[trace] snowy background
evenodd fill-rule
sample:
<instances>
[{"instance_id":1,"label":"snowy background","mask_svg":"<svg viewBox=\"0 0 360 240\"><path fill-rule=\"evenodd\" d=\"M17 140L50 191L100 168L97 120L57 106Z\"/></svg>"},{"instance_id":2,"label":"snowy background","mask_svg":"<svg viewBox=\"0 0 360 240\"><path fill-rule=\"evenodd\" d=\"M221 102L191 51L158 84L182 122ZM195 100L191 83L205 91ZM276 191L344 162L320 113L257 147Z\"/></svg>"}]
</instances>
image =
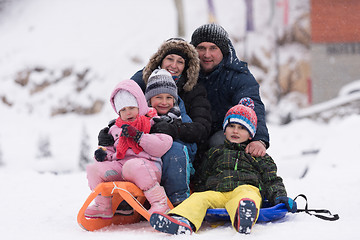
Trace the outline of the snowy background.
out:
<instances>
[{"instance_id":1,"label":"snowy background","mask_svg":"<svg viewBox=\"0 0 360 240\"><path fill-rule=\"evenodd\" d=\"M268 151L278 165L279 175L283 176L290 198L302 193L308 197L310 208L324 208L340 215L340 220L334 222L324 221L304 213L288 214L282 221L256 225L249 236L239 236L228 223L215 229L206 224L198 233L191 236L170 236L156 232L145 222L124 226L115 226L96 232L86 232L78 226L76 219L79 210L90 192L85 173L79 166L79 158L90 159L97 143L97 132L115 116L108 101L108 96L117 82L130 77L145 65L147 60L164 40L176 36L176 11L172 0L103 0L16 0L5 5L0 13L0 106L0 211L0 233L1 239L144 239L236 239L243 237L250 239L352 239L358 235L357 229L360 200L359 188L360 180L360 162L357 152L360 147L360 116L355 114L342 117L334 117L327 123L307 119L297 120L285 125L278 125L273 111L268 124L271 140L271 146ZM214 1L218 20L232 36L241 36L245 29L244 17L245 7L243 0ZM248 37L253 39L246 44L249 51L255 54L259 47L268 48L267 22L270 14L266 10L271 1L255 0L254 4L256 33ZM193 30L208 21L206 1L185 0L186 40L190 39ZM104 105L98 113L87 115L74 113L54 114L58 108L65 105L68 112L79 106L87 107L97 99L104 100ZM308 8L308 1L292 0L291 5L290 23L296 17L298 9ZM286 55L304 56L303 50L297 46L287 49ZM29 83L13 82L26 73L28 69L33 70ZM341 94L336 102L350 100L354 95ZM272 91L265 82L261 87L264 95ZM264 99L268 109L274 109L270 97ZM51 84L43 91L36 88L47 81ZM243 46L239 43L237 48L241 59ZM260 72L254 69L254 77L261 77ZM86 75L85 81L79 81L81 73ZM302 209L305 203L299 200L298 205ZM290 103L282 107L290 108L294 105Z\"/></svg>"}]
</instances>

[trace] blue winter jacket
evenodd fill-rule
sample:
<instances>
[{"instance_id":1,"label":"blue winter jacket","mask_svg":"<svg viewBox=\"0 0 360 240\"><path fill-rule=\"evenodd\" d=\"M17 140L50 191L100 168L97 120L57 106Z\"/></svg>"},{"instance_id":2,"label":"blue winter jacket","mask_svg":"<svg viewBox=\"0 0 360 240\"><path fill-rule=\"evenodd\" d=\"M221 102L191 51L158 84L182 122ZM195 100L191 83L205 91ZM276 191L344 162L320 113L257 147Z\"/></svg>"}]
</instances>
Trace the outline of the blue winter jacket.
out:
<instances>
[{"instance_id":1,"label":"blue winter jacket","mask_svg":"<svg viewBox=\"0 0 360 240\"><path fill-rule=\"evenodd\" d=\"M210 73L205 73L201 71L199 77L199 83L203 84L207 90L207 95L212 107L211 111L212 117L212 134L222 129L223 120L228 110L233 106L238 104L240 99L244 97L249 97L254 100L255 107L254 109L257 115L258 120L256 136L252 140L261 140L265 142L268 148L269 144L269 136L265 118L265 108L259 94L259 85L247 67L247 63L239 60L236 55L235 50L231 42L229 40L230 53L226 56L223 59L217 67Z\"/></svg>"}]
</instances>

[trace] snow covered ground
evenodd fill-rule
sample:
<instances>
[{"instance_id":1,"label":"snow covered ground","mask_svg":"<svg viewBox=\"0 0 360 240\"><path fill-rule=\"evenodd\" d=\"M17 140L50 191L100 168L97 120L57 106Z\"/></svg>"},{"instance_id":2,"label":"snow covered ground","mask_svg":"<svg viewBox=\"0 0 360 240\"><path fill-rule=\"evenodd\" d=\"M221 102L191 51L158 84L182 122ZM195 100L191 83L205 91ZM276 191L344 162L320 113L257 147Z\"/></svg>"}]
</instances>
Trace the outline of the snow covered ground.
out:
<instances>
[{"instance_id":1,"label":"snow covered ground","mask_svg":"<svg viewBox=\"0 0 360 240\"><path fill-rule=\"evenodd\" d=\"M80 151L80 143L85 131L89 135L90 157L96 146L97 133L114 115L108 103L100 114L92 116L80 116L73 114L50 118L47 114L47 101L39 102L32 114L24 110L27 103L35 101L24 90L10 84L16 71L23 68L41 65L55 69L65 66L90 67L105 81L92 84L92 91L108 96L117 80L127 78L144 65L148 58L164 40L175 35L176 31L175 11L172 0L151 0L112 1L80 0L73 1L67 0L33 0L17 2L16 6L0 17L0 85L0 93L11 92L16 106L10 108L0 103L0 210L0 239L87 239L227 239L243 238L253 239L352 239L360 233L357 229L360 201L359 185L360 181L360 162L357 152L360 147L358 137L360 133L360 115L355 115L333 120L327 124L306 120L299 120L283 126L268 123L272 146L267 152L274 158L291 198L303 192L308 198L310 208L324 208L339 214L340 220L333 222L326 221L301 213L289 214L282 220L273 223L257 224L250 235L244 236L235 232L229 224L212 228L206 223L198 233L191 236L170 236L156 232L145 222L124 226L114 226L95 232L86 232L78 226L76 219L79 210L89 194L85 172L77 170ZM241 9L245 6L241 1L227 1L228 5L215 1L222 25L231 32L236 28L243 27L238 13L228 14L229 9ZM188 32L207 21L206 10L206 1L185 0ZM38 141L42 137L49 138L52 158L38 159ZM62 94L68 88L57 87L57 93ZM299 199L298 206L303 209L305 203ZM128 60L139 57L139 63ZM343 99L350 97L342 94Z\"/></svg>"},{"instance_id":2,"label":"snow covered ground","mask_svg":"<svg viewBox=\"0 0 360 240\"><path fill-rule=\"evenodd\" d=\"M289 214L282 220L274 223L256 224L250 236L245 236L250 239L351 239L359 235L357 230L360 200L359 187L360 182L359 167L359 159L356 153L360 146L358 139L360 132L360 115L334 120L329 125L320 124L307 120L298 121L285 126L269 126L270 133L272 138L269 152L275 160L279 169L279 173L284 179L290 197L294 197L298 194L303 193L308 197L309 208L324 208L339 214L340 220L333 222L321 220L303 213ZM197 234L185 237L178 236L171 237L154 231L147 222L124 226L115 226L96 232L87 232L80 228L76 221L77 213L90 192L87 185L86 174L82 172L55 175L50 173L39 173L33 169L30 163L35 161L27 156L32 147L26 140L29 133L25 131L19 134L12 130L24 130L18 127L11 120L18 116L13 115L3 121L12 134L4 135L2 130L2 136L24 138L24 144L10 148L15 157L20 151L22 156L12 158L0 170L1 207L0 232L2 239L88 239L167 239L171 238L182 239L237 239L241 237L227 224L213 229L206 224ZM317 154L302 155L302 152L310 151L319 150ZM304 208L304 203L301 199L297 202L300 208ZM63 145L62 149L66 152L71 146ZM307 168L307 173L301 178ZM2 144L3 150L7 148Z\"/></svg>"}]
</instances>

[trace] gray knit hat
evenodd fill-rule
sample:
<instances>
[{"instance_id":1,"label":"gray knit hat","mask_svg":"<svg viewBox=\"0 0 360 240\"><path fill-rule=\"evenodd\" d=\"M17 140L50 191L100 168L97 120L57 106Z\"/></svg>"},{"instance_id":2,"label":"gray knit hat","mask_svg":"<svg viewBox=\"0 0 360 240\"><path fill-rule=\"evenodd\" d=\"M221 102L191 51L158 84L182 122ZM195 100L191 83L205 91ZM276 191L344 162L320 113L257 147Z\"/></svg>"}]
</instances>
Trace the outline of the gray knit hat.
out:
<instances>
[{"instance_id":1,"label":"gray knit hat","mask_svg":"<svg viewBox=\"0 0 360 240\"><path fill-rule=\"evenodd\" d=\"M210 42L215 44L219 47L221 51L224 56L229 54L229 39L228 34L225 29L221 26L214 23L210 23L212 24L206 24L199 27L193 32L191 39L191 44L197 47L197 45L203 42Z\"/></svg>"},{"instance_id":2,"label":"gray knit hat","mask_svg":"<svg viewBox=\"0 0 360 240\"><path fill-rule=\"evenodd\" d=\"M152 97L153 97L159 94L167 93L173 96L177 102L178 96L177 91L177 87L171 75L167 70L163 69L155 69L150 76L148 80L145 92L145 97L148 102Z\"/></svg>"}]
</instances>

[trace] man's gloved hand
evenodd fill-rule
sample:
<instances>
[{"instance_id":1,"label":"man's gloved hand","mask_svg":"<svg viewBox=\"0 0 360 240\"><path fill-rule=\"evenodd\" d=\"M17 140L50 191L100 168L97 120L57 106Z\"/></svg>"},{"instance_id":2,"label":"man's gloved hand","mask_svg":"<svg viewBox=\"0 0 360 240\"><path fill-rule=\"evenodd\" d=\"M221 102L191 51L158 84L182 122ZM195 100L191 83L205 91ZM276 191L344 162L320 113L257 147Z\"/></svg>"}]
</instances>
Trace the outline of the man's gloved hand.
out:
<instances>
[{"instance_id":1,"label":"man's gloved hand","mask_svg":"<svg viewBox=\"0 0 360 240\"><path fill-rule=\"evenodd\" d=\"M111 134L107 133L109 132L109 127L106 127L101 130L100 131L98 135L98 145L101 146L110 146L114 145L114 139Z\"/></svg>"},{"instance_id":2,"label":"man's gloved hand","mask_svg":"<svg viewBox=\"0 0 360 240\"><path fill-rule=\"evenodd\" d=\"M105 159L107 155L106 151L102 148L98 148L95 152L94 154L96 161L101 162L103 162Z\"/></svg>"},{"instance_id":3,"label":"man's gloved hand","mask_svg":"<svg viewBox=\"0 0 360 240\"><path fill-rule=\"evenodd\" d=\"M275 205L280 203L284 203L288 211L294 213L297 211L297 206L296 202L292 199L288 197L282 196L275 199Z\"/></svg>"},{"instance_id":4,"label":"man's gloved hand","mask_svg":"<svg viewBox=\"0 0 360 240\"><path fill-rule=\"evenodd\" d=\"M132 138L136 143L139 143L140 139L143 134L143 132L130 125L126 124L125 124L121 126L122 130L121 136L124 136L128 138Z\"/></svg>"},{"instance_id":5,"label":"man's gloved hand","mask_svg":"<svg viewBox=\"0 0 360 240\"><path fill-rule=\"evenodd\" d=\"M169 135L174 139L177 139L179 136L178 130L179 126L178 125L178 121L174 121L173 123L169 123L165 121L161 121L156 123L151 127L150 133L163 133Z\"/></svg>"}]
</instances>

